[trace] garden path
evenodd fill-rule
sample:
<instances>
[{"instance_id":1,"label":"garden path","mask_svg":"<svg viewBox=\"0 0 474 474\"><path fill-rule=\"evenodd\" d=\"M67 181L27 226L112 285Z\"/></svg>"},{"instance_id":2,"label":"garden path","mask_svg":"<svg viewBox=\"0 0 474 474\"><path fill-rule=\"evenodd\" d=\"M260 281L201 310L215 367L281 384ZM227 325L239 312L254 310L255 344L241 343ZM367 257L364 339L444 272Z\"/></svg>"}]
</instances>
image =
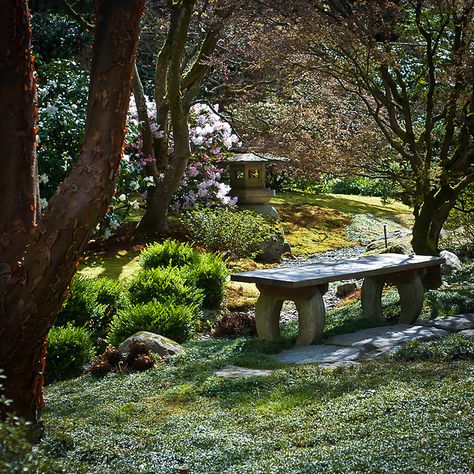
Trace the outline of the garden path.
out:
<instances>
[{"instance_id":1,"label":"garden path","mask_svg":"<svg viewBox=\"0 0 474 474\"><path fill-rule=\"evenodd\" d=\"M358 365L364 360L378 358L393 353L407 342L417 340L432 340L444 337L452 333L457 333L464 336L472 336L474 332L474 313L468 313L449 317L417 322L416 325L399 324L391 326L378 327L360 330L353 333L337 335L327 340L327 344L313 345L286 350L274 356L280 362L291 364L318 364L323 368L336 368L341 366ZM233 378L269 375L272 371L246 369L234 366L227 366L215 373L217 377L226 378Z\"/></svg>"}]
</instances>

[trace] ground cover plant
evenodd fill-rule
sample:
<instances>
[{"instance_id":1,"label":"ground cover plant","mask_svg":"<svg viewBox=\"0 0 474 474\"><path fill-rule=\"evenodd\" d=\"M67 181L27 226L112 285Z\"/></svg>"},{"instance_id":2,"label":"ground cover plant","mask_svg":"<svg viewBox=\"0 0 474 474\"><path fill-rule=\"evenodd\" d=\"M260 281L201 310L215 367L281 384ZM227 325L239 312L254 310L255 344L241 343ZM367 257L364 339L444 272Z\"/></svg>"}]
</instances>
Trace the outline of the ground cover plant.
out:
<instances>
[{"instance_id":1,"label":"ground cover plant","mask_svg":"<svg viewBox=\"0 0 474 474\"><path fill-rule=\"evenodd\" d=\"M270 356L294 344L298 326L293 322L282 327L282 342L271 343L252 337L225 337L225 331L217 338L191 341L184 344L185 354L167 363L160 362L148 372L128 375L110 374L99 380L89 375L77 379L47 386L46 436L34 452L38 462L48 463L52 472L146 472L173 473L183 464L196 473L285 473L421 472L464 473L473 470L474 443L472 439L474 388L474 338L455 334L437 341L409 343L388 359L365 362L360 366L335 369L321 369L314 365L286 366ZM325 337L375 325L363 318L360 303L349 300L347 304L328 312ZM214 370L227 365L275 370L270 377L233 380L215 378ZM467 262L463 270L450 274L448 286L439 291L456 292L458 283L469 284L473 280L472 263ZM398 310L396 292L393 288L383 296L386 324L394 323ZM433 302L427 298L422 318L432 317ZM439 311L443 303L436 299L435 306Z\"/></svg>"},{"instance_id":2,"label":"ground cover plant","mask_svg":"<svg viewBox=\"0 0 474 474\"><path fill-rule=\"evenodd\" d=\"M36 455L55 464L53 472L137 472L175 473L179 465L185 464L195 473L237 473L398 472L420 472L417 467L435 472L463 473L472 470L473 449L472 436L474 389L474 366L468 363L418 362L408 364L394 361L372 362L362 366L335 370L321 370L315 366L286 367L270 362L265 353L276 349L245 338L231 340L212 340L186 345L187 356L169 366L162 365L147 372L128 376L110 375L99 381L89 376L49 387L47 393L47 431ZM247 358L248 365L277 369L269 378L238 380L223 380L213 377L213 369L231 363L240 363Z\"/></svg>"}]
</instances>

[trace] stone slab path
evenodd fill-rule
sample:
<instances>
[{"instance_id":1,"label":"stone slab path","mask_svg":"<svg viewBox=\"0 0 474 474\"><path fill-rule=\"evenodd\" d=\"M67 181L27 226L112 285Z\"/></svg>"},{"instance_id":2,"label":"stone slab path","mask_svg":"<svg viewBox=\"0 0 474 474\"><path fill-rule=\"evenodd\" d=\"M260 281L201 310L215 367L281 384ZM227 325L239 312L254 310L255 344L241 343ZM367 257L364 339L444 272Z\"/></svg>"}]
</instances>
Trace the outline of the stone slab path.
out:
<instances>
[{"instance_id":1,"label":"stone slab path","mask_svg":"<svg viewBox=\"0 0 474 474\"><path fill-rule=\"evenodd\" d=\"M444 337L451 333L456 333L468 337L474 337L474 313L468 313L455 316L430 320L417 321L416 325L402 324L365 329L348 334L337 335L328 339L325 344L305 346L283 351L273 357L281 362L291 364L318 364L323 368L333 368L351 365L360 365L359 361L381 357L396 351L406 342L414 340L432 340ZM233 378L263 376L269 375L274 371L249 369L235 366L227 366L215 373L216 377Z\"/></svg>"},{"instance_id":2,"label":"stone slab path","mask_svg":"<svg viewBox=\"0 0 474 474\"><path fill-rule=\"evenodd\" d=\"M334 345L310 345L284 351L278 354L274 357L281 362L298 364L315 363L337 363L344 364L348 362L353 362L360 358L362 352L359 348L346 347L342 347Z\"/></svg>"},{"instance_id":3,"label":"stone slab path","mask_svg":"<svg viewBox=\"0 0 474 474\"><path fill-rule=\"evenodd\" d=\"M219 378L227 378L225 379L234 378L243 378L261 376L268 376L274 371L272 370L250 369L237 366L233 366L229 365L222 368L215 372L215 376Z\"/></svg>"}]
</instances>

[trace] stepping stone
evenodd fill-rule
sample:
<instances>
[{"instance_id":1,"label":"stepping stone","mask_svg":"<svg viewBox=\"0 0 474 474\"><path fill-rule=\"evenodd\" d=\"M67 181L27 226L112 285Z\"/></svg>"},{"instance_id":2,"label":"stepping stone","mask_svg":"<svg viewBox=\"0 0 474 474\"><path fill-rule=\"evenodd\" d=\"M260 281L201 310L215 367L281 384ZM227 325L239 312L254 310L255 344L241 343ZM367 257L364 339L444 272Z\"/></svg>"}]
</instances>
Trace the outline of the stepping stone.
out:
<instances>
[{"instance_id":1,"label":"stepping stone","mask_svg":"<svg viewBox=\"0 0 474 474\"><path fill-rule=\"evenodd\" d=\"M323 369L335 369L339 367L355 366L359 366L363 365L359 362L353 361L346 360L348 361L341 361L333 363L328 363L320 364L319 367Z\"/></svg>"},{"instance_id":2,"label":"stepping stone","mask_svg":"<svg viewBox=\"0 0 474 474\"><path fill-rule=\"evenodd\" d=\"M361 350L354 348L343 348L333 345L310 345L284 351L273 357L283 363L304 364L310 363L325 364L336 364L343 365L357 360L361 354Z\"/></svg>"},{"instance_id":3,"label":"stepping stone","mask_svg":"<svg viewBox=\"0 0 474 474\"><path fill-rule=\"evenodd\" d=\"M460 331L458 334L462 336L469 337L474 337L474 329L468 329L466 330Z\"/></svg>"},{"instance_id":4,"label":"stepping stone","mask_svg":"<svg viewBox=\"0 0 474 474\"><path fill-rule=\"evenodd\" d=\"M231 379L238 378L245 378L252 377L267 376L272 374L273 370L250 369L237 366L226 366L215 372L215 376L219 378Z\"/></svg>"},{"instance_id":5,"label":"stepping stone","mask_svg":"<svg viewBox=\"0 0 474 474\"><path fill-rule=\"evenodd\" d=\"M392 347L398 346L408 341L420 339L428 340L435 339L446 336L449 332L435 327L414 326L403 324L397 325L372 328L362 330L349 334L345 334L334 336L327 340L328 344L347 346L360 349L367 352L377 351L386 352Z\"/></svg>"},{"instance_id":6,"label":"stepping stone","mask_svg":"<svg viewBox=\"0 0 474 474\"><path fill-rule=\"evenodd\" d=\"M474 313L468 313L464 314L442 318L438 318L430 320L417 321L417 324L428 327L433 327L442 329L451 332L456 332L470 329L474 329Z\"/></svg>"}]
</instances>

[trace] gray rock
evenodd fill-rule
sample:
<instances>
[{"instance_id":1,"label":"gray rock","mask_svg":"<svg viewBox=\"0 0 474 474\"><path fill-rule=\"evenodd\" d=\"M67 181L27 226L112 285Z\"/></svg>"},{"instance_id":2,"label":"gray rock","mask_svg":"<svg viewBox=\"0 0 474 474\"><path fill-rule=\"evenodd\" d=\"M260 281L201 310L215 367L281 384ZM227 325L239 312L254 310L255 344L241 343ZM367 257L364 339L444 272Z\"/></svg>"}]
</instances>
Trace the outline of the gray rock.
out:
<instances>
[{"instance_id":1,"label":"gray rock","mask_svg":"<svg viewBox=\"0 0 474 474\"><path fill-rule=\"evenodd\" d=\"M284 351L274 356L279 362L298 364L316 363L321 364L330 364L337 363L342 364L348 362L357 360L361 354L361 350L354 348L343 348L332 345L310 345Z\"/></svg>"},{"instance_id":2,"label":"gray rock","mask_svg":"<svg viewBox=\"0 0 474 474\"><path fill-rule=\"evenodd\" d=\"M474 329L474 313L468 313L464 314L442 318L438 318L431 320L425 320L417 321L417 324L427 327L433 327L442 329L451 332L456 332L464 330Z\"/></svg>"},{"instance_id":3,"label":"gray rock","mask_svg":"<svg viewBox=\"0 0 474 474\"><path fill-rule=\"evenodd\" d=\"M385 351L390 350L387 348L398 346L406 342L419 339L428 340L439 338L447 335L449 333L441 329L421 326L413 326L405 324L397 324L399 325L371 328L358 331L354 333L335 336L327 340L328 344L348 346L361 349L367 352L378 351Z\"/></svg>"},{"instance_id":4,"label":"gray rock","mask_svg":"<svg viewBox=\"0 0 474 474\"><path fill-rule=\"evenodd\" d=\"M445 264L441 265L441 274L446 275L450 274L456 270L460 270L462 267L462 263L458 257L453 253L446 250L440 251L440 256L446 260Z\"/></svg>"},{"instance_id":5,"label":"gray rock","mask_svg":"<svg viewBox=\"0 0 474 474\"><path fill-rule=\"evenodd\" d=\"M167 357L183 353L185 352L181 345L170 339L157 334L145 331L141 331L129 337L119 346L118 350L122 353L128 353L132 342L137 341L145 344L151 352L158 354L158 355Z\"/></svg>"},{"instance_id":6,"label":"gray rock","mask_svg":"<svg viewBox=\"0 0 474 474\"><path fill-rule=\"evenodd\" d=\"M264 262L273 263L280 262L282 255L286 252L286 248L283 233L279 234L273 235L266 241L261 244L261 252L258 256L259 260Z\"/></svg>"},{"instance_id":7,"label":"gray rock","mask_svg":"<svg viewBox=\"0 0 474 474\"><path fill-rule=\"evenodd\" d=\"M226 366L221 369L215 372L215 376L219 378L231 379L238 378L245 378L252 377L267 376L272 374L273 370L252 369L235 366Z\"/></svg>"},{"instance_id":8,"label":"gray rock","mask_svg":"<svg viewBox=\"0 0 474 474\"><path fill-rule=\"evenodd\" d=\"M458 333L460 335L467 337L474 337L474 329L466 329L468 330L463 330Z\"/></svg>"},{"instance_id":9,"label":"gray rock","mask_svg":"<svg viewBox=\"0 0 474 474\"><path fill-rule=\"evenodd\" d=\"M344 297L350 294L356 290L357 288L357 284L353 282L349 283L344 283L339 285L336 290L336 296L340 298Z\"/></svg>"}]
</instances>

